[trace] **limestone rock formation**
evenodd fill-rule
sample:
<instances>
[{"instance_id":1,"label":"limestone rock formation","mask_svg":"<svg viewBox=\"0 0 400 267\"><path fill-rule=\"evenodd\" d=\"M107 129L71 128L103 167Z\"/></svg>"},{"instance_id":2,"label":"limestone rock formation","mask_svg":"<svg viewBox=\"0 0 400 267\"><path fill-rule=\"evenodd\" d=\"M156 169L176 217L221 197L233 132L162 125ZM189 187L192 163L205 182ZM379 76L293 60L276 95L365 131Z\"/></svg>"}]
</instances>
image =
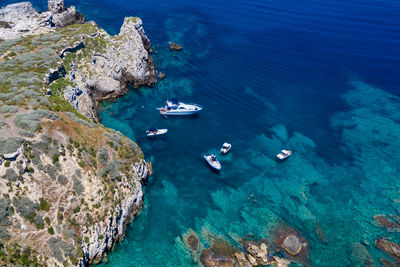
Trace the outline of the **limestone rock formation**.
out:
<instances>
[{"instance_id":1,"label":"limestone rock formation","mask_svg":"<svg viewBox=\"0 0 400 267\"><path fill-rule=\"evenodd\" d=\"M63 0L49 0L48 3L48 10L54 14L56 14L64 12L66 9L66 7Z\"/></svg>"},{"instance_id":2,"label":"limestone rock formation","mask_svg":"<svg viewBox=\"0 0 400 267\"><path fill-rule=\"evenodd\" d=\"M259 265L269 265L275 263L275 262L270 254L269 255L267 244L263 241L259 242L253 241L242 241L242 244L244 248L248 253L247 257L249 262L254 266Z\"/></svg>"},{"instance_id":3,"label":"limestone rock formation","mask_svg":"<svg viewBox=\"0 0 400 267\"><path fill-rule=\"evenodd\" d=\"M71 5L68 9L58 13L54 13L51 18L51 23L56 27L63 27L74 24L79 23L84 23L85 19L85 18L82 14L78 13L75 7Z\"/></svg>"},{"instance_id":4,"label":"limestone rock formation","mask_svg":"<svg viewBox=\"0 0 400 267\"><path fill-rule=\"evenodd\" d=\"M65 26L84 22L84 16L77 12L74 6L66 9L63 0L50 0L48 3L49 10L40 14L29 2L24 2L7 5L7 6L0 9L0 39L6 40L13 39L23 36L47 33L53 31L54 27L63 27Z\"/></svg>"},{"instance_id":5,"label":"limestone rock formation","mask_svg":"<svg viewBox=\"0 0 400 267\"><path fill-rule=\"evenodd\" d=\"M127 92L127 85L131 84L135 87L146 85L151 86L157 82L155 73L153 60L149 53L151 50L150 43L144 33L141 19L129 17L125 19L118 35L113 37L109 35L101 29L96 36L84 40L85 50L72 53L68 53L71 59L65 67L69 72L66 77L83 93L75 98L78 103L74 104L80 112L95 121L98 121L96 109L96 102L100 100L121 96ZM79 56L83 54L86 56Z\"/></svg>"}]
</instances>

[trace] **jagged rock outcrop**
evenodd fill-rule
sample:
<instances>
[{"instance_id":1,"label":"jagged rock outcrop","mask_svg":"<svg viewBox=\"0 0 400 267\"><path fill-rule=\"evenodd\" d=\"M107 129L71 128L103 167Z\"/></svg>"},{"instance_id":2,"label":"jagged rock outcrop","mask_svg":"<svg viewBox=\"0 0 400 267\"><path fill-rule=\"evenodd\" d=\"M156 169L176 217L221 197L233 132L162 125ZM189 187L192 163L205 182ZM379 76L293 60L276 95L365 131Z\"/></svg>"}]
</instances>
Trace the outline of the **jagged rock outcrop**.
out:
<instances>
[{"instance_id":1,"label":"jagged rock outcrop","mask_svg":"<svg viewBox=\"0 0 400 267\"><path fill-rule=\"evenodd\" d=\"M0 39L6 40L10 39L14 39L22 36L49 33L56 27L63 27L65 26L84 22L84 16L77 12L74 6L66 9L63 0L55 0L48 3L49 10L40 14L29 2L16 3L8 5L0 9L0 20L2 27L0 27Z\"/></svg>"},{"instance_id":2,"label":"jagged rock outcrop","mask_svg":"<svg viewBox=\"0 0 400 267\"><path fill-rule=\"evenodd\" d=\"M64 12L66 9L66 7L63 0L51 0L49 1L48 2L48 10L53 13L56 14Z\"/></svg>"},{"instance_id":3,"label":"jagged rock outcrop","mask_svg":"<svg viewBox=\"0 0 400 267\"><path fill-rule=\"evenodd\" d=\"M85 19L84 15L80 14L73 5L66 10L60 13L56 13L52 15L51 19L51 23L56 27L63 27L74 24L80 23L84 23Z\"/></svg>"},{"instance_id":4,"label":"jagged rock outcrop","mask_svg":"<svg viewBox=\"0 0 400 267\"><path fill-rule=\"evenodd\" d=\"M70 66L65 67L71 69L66 78L76 85L83 93L76 98L78 102L85 101L83 105L79 103L76 105L79 111L90 118L94 121L98 121L96 109L96 102L104 99L117 97L127 93L127 85L131 84L135 87L146 85L151 86L157 82L153 59L149 54L151 50L150 42L144 33L142 22L139 18L130 17L125 19L118 35L112 37L102 30L99 30L99 34L91 39L85 39L85 50L76 53L85 53L86 57L77 57L73 54ZM98 49L91 49L92 45L98 47Z\"/></svg>"}]
</instances>

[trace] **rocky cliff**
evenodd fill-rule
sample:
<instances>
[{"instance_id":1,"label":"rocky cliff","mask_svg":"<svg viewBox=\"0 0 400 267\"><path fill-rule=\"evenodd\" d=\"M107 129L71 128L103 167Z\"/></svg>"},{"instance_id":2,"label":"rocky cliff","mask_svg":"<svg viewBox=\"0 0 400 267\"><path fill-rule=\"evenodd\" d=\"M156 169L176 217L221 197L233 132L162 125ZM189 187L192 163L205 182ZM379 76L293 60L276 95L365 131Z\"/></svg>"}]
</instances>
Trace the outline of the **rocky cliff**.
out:
<instances>
[{"instance_id":1,"label":"rocky cliff","mask_svg":"<svg viewBox=\"0 0 400 267\"><path fill-rule=\"evenodd\" d=\"M142 206L142 186L148 175L147 165L138 146L120 133L108 129L97 123L97 101L110 97L116 97L126 93L128 83L136 86L151 85L156 82L153 63L149 53L151 49L150 43L144 33L141 20L137 18L126 18L118 36L110 36L94 23L83 23L85 18L72 7L66 8L62 0L49 1L49 12L38 13L29 2L13 4L0 9L0 244L0 263L25 266L41 264L53 266L72 265L83 266L101 261L116 242L123 239L126 227Z\"/></svg>"}]
</instances>

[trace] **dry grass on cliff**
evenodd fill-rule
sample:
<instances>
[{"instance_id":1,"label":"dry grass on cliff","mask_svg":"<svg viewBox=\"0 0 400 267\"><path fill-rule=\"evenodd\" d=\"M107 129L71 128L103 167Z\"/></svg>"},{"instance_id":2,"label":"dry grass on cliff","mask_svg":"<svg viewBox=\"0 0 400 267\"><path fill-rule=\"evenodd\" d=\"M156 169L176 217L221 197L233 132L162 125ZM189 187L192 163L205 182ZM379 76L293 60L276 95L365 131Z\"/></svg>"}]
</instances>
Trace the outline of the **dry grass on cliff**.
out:
<instances>
[{"instance_id":1,"label":"dry grass on cliff","mask_svg":"<svg viewBox=\"0 0 400 267\"><path fill-rule=\"evenodd\" d=\"M98 126L91 128L88 127L71 119L70 117L63 113L59 112L58 115L60 116L61 120L48 121L43 124L43 130L51 136L56 136L61 138L67 142L70 137L75 141L80 143L80 144L93 146L96 151L102 146L107 144L109 142L109 138L104 135L105 128Z\"/></svg>"}]
</instances>

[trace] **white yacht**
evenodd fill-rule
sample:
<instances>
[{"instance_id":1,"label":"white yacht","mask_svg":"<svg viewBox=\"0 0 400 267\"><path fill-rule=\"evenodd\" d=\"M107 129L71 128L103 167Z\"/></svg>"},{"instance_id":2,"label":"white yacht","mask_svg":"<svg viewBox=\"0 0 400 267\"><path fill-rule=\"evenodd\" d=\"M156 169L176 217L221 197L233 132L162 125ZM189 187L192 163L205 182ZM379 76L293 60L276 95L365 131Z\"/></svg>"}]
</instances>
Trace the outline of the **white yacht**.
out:
<instances>
[{"instance_id":1,"label":"white yacht","mask_svg":"<svg viewBox=\"0 0 400 267\"><path fill-rule=\"evenodd\" d=\"M221 169L221 165L219 161L218 160L215 155L209 154L205 154L207 155L204 155L205 160L206 160L210 167L217 171L220 171Z\"/></svg>"},{"instance_id":2,"label":"white yacht","mask_svg":"<svg viewBox=\"0 0 400 267\"><path fill-rule=\"evenodd\" d=\"M187 104L180 102L176 98L172 98L172 100L170 101L166 101L167 105L157 109L159 110L161 115L190 115L195 114L202 110L202 107L196 104Z\"/></svg>"},{"instance_id":3,"label":"white yacht","mask_svg":"<svg viewBox=\"0 0 400 267\"><path fill-rule=\"evenodd\" d=\"M158 129L153 127L146 130L146 132L147 136L149 137L153 136L162 135L166 133L167 133L168 130L166 129Z\"/></svg>"}]
</instances>

